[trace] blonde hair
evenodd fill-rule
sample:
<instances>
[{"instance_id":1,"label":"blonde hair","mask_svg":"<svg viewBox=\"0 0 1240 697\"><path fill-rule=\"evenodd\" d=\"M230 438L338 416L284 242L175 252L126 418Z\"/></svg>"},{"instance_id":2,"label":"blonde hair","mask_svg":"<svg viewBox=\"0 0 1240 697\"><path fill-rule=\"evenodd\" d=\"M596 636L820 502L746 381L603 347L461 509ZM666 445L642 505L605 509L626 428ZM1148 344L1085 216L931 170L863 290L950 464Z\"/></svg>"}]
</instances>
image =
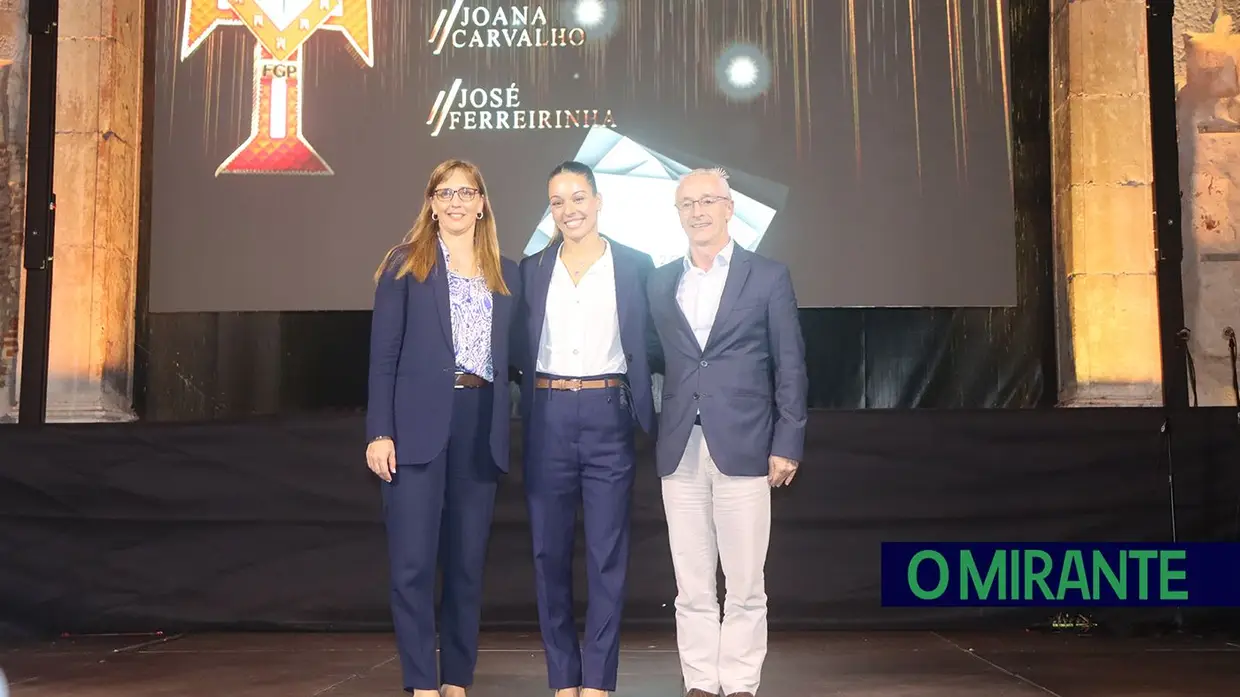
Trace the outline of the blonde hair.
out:
<instances>
[{"instance_id":1,"label":"blonde hair","mask_svg":"<svg viewBox=\"0 0 1240 697\"><path fill-rule=\"evenodd\" d=\"M453 159L439 164L431 174L425 189L422 208L412 228L401 243L389 250L375 273L375 282L394 267L396 279L411 273L418 282L424 282L438 261L438 222L432 218L431 196L455 172L461 172L471 179L482 197L482 218L476 222L474 237L475 254L487 287L493 292L510 296L510 291L504 280L495 220L487 195L486 185L479 169L470 162Z\"/></svg>"}]
</instances>

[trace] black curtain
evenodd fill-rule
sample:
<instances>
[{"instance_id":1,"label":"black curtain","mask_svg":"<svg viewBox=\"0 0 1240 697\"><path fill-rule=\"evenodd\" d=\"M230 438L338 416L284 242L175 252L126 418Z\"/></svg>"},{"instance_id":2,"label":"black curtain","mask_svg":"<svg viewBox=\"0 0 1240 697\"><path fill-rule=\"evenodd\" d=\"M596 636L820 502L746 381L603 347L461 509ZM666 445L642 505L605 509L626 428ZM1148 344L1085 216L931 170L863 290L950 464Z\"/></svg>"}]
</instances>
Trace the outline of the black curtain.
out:
<instances>
[{"instance_id":1,"label":"black curtain","mask_svg":"<svg viewBox=\"0 0 1240 697\"><path fill-rule=\"evenodd\" d=\"M359 461L364 417L317 415L195 423L66 425L38 429L0 428L0 475L0 625L37 633L267 628L390 629L387 561L377 480ZM1018 626L1048 618L1050 608L883 608L879 554L884 541L1040 542L1045 541L1158 541L1171 539L1168 444L1162 431L1163 409L814 411L810 418L804 466L794 486L773 492L773 526L766 574L772 627L940 628L978 622ZM1240 438L1233 409L1193 409L1174 417L1175 528L1181 541L1240 540ZM483 619L488 626L537 629L531 539L524 493L520 427L514 420L511 472L499 484L485 585ZM676 588L651 443L640 438L632 515L632 543L625 621L628 626L670 626ZM578 534L576 598L585 599L584 538ZM1128 609L1085 611L1126 623L1149 613ZM1226 615L1200 607L1193 623Z\"/></svg>"}]
</instances>

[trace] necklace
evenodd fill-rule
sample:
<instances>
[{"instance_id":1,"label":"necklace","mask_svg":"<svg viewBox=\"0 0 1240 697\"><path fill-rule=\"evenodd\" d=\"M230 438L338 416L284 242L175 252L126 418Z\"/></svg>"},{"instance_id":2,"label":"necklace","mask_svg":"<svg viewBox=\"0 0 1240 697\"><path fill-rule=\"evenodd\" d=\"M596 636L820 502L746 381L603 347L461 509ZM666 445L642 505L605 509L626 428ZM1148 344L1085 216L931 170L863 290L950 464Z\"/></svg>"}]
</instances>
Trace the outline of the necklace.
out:
<instances>
[{"instance_id":1,"label":"necklace","mask_svg":"<svg viewBox=\"0 0 1240 697\"><path fill-rule=\"evenodd\" d=\"M449 270L458 276L469 277L464 269L459 265L449 263ZM481 276L482 272L480 264L475 264L475 267L473 271L473 276Z\"/></svg>"},{"instance_id":2,"label":"necklace","mask_svg":"<svg viewBox=\"0 0 1240 697\"><path fill-rule=\"evenodd\" d=\"M575 283L591 268L598 262L602 255L606 253L606 246L601 254L595 255L587 253L588 257L585 259L577 258L581 255L565 255L563 250L561 250L560 257L561 261Z\"/></svg>"},{"instance_id":3,"label":"necklace","mask_svg":"<svg viewBox=\"0 0 1240 697\"><path fill-rule=\"evenodd\" d=\"M567 262L564 264L571 276L575 279L579 279L593 264L592 262L582 265L578 262L574 262L572 265Z\"/></svg>"}]
</instances>

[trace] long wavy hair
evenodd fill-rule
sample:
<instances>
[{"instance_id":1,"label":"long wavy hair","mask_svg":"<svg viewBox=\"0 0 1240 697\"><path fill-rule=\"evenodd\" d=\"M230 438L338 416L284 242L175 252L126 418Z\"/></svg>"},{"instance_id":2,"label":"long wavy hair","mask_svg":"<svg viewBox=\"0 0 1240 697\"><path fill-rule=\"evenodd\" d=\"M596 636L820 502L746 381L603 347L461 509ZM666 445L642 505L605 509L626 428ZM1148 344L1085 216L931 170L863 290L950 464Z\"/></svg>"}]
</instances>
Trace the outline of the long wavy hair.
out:
<instances>
[{"instance_id":1,"label":"long wavy hair","mask_svg":"<svg viewBox=\"0 0 1240 697\"><path fill-rule=\"evenodd\" d=\"M385 273L393 270L397 279L411 273L418 282L425 282L439 260L438 234L440 225L433 219L432 194L455 172L460 172L470 178L482 197L482 218L476 222L474 237L475 255L488 288L496 294L511 295L504 280L496 225L485 182L479 169L470 162L453 159L441 163L432 171L425 189L422 207L413 226L402 242L387 252L375 275L376 284Z\"/></svg>"}]
</instances>

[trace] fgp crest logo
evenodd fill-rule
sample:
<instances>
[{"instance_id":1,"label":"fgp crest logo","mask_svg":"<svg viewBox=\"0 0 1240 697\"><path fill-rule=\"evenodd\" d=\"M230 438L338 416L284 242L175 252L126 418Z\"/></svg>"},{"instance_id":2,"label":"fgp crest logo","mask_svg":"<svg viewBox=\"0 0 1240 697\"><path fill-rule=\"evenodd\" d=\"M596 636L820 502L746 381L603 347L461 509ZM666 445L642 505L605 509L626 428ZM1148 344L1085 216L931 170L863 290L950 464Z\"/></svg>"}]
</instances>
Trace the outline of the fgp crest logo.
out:
<instances>
[{"instance_id":1,"label":"fgp crest logo","mask_svg":"<svg viewBox=\"0 0 1240 697\"><path fill-rule=\"evenodd\" d=\"M184 19L180 56L182 61L193 55L218 26L244 26L255 39L253 66L252 130L250 137L218 167L215 174L332 175L332 169L306 140L302 132L303 66L303 44L321 30L341 32L361 62L370 67L374 66L372 0L184 0Z\"/></svg>"}]
</instances>

